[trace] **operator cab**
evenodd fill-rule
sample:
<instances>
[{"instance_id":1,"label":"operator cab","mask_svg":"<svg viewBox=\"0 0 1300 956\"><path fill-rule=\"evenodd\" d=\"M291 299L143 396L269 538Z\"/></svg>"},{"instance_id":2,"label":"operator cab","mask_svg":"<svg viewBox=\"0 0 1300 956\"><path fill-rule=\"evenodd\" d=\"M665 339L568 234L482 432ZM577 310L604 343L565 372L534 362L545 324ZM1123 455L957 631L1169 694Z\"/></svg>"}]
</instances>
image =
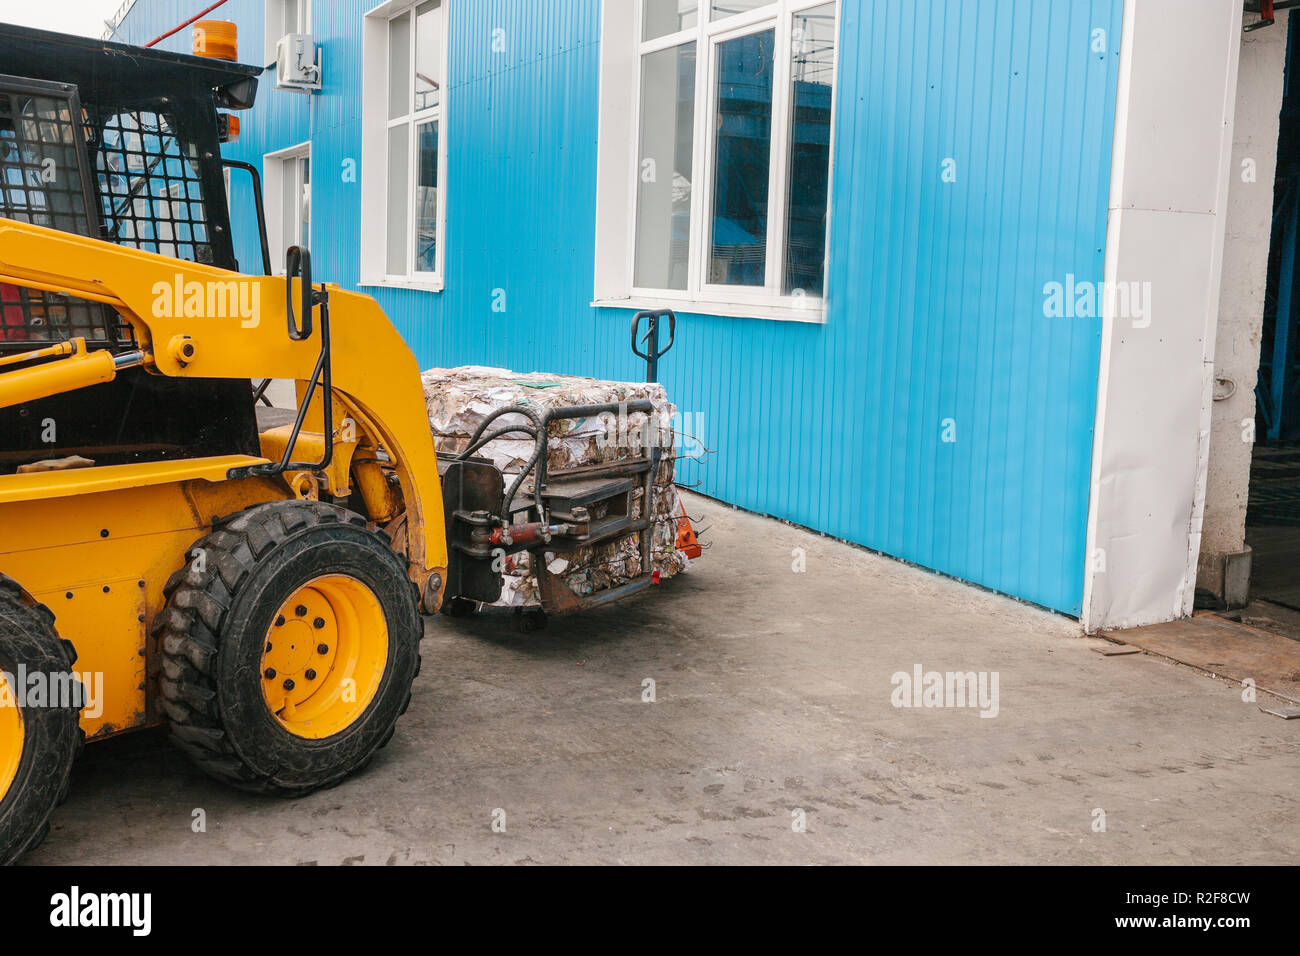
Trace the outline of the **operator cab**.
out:
<instances>
[{"instance_id":1,"label":"operator cab","mask_svg":"<svg viewBox=\"0 0 1300 956\"><path fill-rule=\"evenodd\" d=\"M255 99L260 68L251 66L0 24L0 216L237 272L220 143L224 123L218 109L247 109ZM0 410L0 476L37 461L80 455L100 465L259 452L253 387L246 381L163 377L139 368L122 371L115 381ZM122 353L136 348L131 327L109 306L51 290L39 290L6 283L0 275L0 358L84 336L88 347Z\"/></svg>"}]
</instances>

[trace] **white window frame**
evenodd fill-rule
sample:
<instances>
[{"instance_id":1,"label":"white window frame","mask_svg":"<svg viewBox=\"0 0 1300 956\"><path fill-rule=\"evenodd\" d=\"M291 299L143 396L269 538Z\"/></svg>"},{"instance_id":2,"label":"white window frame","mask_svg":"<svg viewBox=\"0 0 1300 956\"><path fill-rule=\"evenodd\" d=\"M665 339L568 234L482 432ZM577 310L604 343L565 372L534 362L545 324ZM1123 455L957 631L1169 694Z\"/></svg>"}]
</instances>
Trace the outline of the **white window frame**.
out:
<instances>
[{"instance_id":1,"label":"white window frame","mask_svg":"<svg viewBox=\"0 0 1300 956\"><path fill-rule=\"evenodd\" d=\"M773 0L764 6L715 21L709 20L710 0L700 0L696 26L642 42L643 0L604 0L602 12L600 114L598 141L596 272L592 305L637 308L668 308L697 313L821 323L826 319L826 296L784 295L787 190L792 151L789 144L792 96L791 75L791 25L796 14L832 2L836 13L836 41L832 67L836 81L832 90L827 222L827 250L829 259L831 201L834 186L835 110L839 95L839 65L842 12L840 0ZM774 148L770 167L765 279L764 287L707 283L706 279L713 202L718 43L775 28L772 120L773 139L781 138L782 148ZM695 41L696 61L690 236L687 290L640 288L634 284L639 170L642 56ZM830 294L828 275L822 286Z\"/></svg>"},{"instance_id":2,"label":"white window frame","mask_svg":"<svg viewBox=\"0 0 1300 956\"><path fill-rule=\"evenodd\" d=\"M312 27L312 0L298 0L297 21L294 25L285 24L285 0L265 0L264 25L265 48L264 53L264 65L271 67L276 64L278 42L282 37L291 33L299 33L310 34Z\"/></svg>"},{"instance_id":3,"label":"white window frame","mask_svg":"<svg viewBox=\"0 0 1300 956\"><path fill-rule=\"evenodd\" d=\"M283 165L288 160L311 159L311 142L308 141L263 155L263 201L273 274L284 275L284 255L290 243L284 221L284 191L285 187ZM310 247L314 215L308 220L308 236L301 237L302 245Z\"/></svg>"},{"instance_id":4,"label":"white window frame","mask_svg":"<svg viewBox=\"0 0 1300 956\"><path fill-rule=\"evenodd\" d=\"M451 0L441 0L442 14L439 105L418 112L414 108L414 85L410 88L407 114L397 120L388 119L389 53L389 21L410 12L410 62L414 70L416 35L414 9L424 0L387 0L364 14L363 50L361 210L361 285L395 287L437 292L444 289L446 245L448 110L448 67ZM415 203L418 174L418 127L432 121L438 122L438 188L436 268L432 273L415 269L415 232L418 227ZM407 274L395 275L387 273L388 161L388 129L403 124L410 126L408 141Z\"/></svg>"}]
</instances>

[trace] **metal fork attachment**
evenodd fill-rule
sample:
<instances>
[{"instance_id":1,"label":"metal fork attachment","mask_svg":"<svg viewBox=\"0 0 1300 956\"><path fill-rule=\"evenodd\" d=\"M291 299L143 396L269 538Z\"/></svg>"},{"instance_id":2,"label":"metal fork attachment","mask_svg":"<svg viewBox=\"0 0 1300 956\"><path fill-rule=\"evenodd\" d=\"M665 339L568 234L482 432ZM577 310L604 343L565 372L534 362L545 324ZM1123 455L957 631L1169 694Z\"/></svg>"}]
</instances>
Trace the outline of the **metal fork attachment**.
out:
<instances>
[{"instance_id":1,"label":"metal fork attachment","mask_svg":"<svg viewBox=\"0 0 1300 956\"><path fill-rule=\"evenodd\" d=\"M490 603L500 598L505 561L512 554L528 551L545 613L562 613L605 604L653 584L654 487L662 455L651 400L618 403L558 407L539 415L537 410L519 405L498 409L487 417L463 453L439 455L449 547L448 596ZM547 567L546 552L565 553L636 534L641 561L640 575L625 584L580 596ZM636 453L614 461L550 471L548 460L551 423L588 418L611 416L612 440ZM488 460L473 455L489 441L506 434L527 434L535 438L535 453L507 491L502 473ZM524 415L533 424L487 428L492 422L509 413ZM629 426L629 417L638 413L646 415L646 428L639 434ZM643 491L639 516L633 513L632 497L637 487Z\"/></svg>"}]
</instances>

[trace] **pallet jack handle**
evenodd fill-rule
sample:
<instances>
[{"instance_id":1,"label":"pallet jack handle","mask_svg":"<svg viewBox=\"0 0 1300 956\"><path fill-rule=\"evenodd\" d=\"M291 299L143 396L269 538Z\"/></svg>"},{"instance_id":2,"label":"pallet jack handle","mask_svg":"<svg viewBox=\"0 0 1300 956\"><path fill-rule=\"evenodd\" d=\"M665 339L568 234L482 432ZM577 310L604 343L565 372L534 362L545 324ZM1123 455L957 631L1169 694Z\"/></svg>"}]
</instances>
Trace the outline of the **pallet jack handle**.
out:
<instances>
[{"instance_id":1,"label":"pallet jack handle","mask_svg":"<svg viewBox=\"0 0 1300 956\"><path fill-rule=\"evenodd\" d=\"M646 361L647 367L646 382L657 382L657 373L658 359L668 352L674 343L676 319L675 314L672 310L664 309L638 312L633 318L631 327L632 339L632 349L635 354ZM659 349L659 320L665 317L669 320L669 340L663 348ZM647 320L647 327L644 336L640 335L640 325L643 318ZM647 343L646 351L642 351L637 345L642 342Z\"/></svg>"}]
</instances>

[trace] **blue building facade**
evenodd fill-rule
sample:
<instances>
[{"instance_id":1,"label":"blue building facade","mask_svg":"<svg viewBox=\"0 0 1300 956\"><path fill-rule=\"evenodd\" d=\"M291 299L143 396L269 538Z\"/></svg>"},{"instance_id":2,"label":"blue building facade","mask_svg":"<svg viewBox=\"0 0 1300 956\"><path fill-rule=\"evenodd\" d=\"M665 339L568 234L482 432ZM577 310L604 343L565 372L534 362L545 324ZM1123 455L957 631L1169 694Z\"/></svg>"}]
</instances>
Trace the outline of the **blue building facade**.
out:
<instances>
[{"instance_id":1,"label":"blue building facade","mask_svg":"<svg viewBox=\"0 0 1300 956\"><path fill-rule=\"evenodd\" d=\"M679 462L681 481L725 502L788 520L1068 614L1081 613L1101 331L1101 317L1055 318L1044 309L1045 283L1102 281L1123 0L967 0L916 5L880 0L839 0L824 320L804 322L757 315L679 312L676 345L660 365L660 378L711 456ZM618 379L640 378L644 367L630 352L629 321L635 309L595 305L602 70L602 20L616 0L445 0L446 70L438 132L445 149L441 289L363 285L366 72L385 68L366 59L364 29L375 0L313 0L309 31L321 51L322 89L309 95L276 89L273 68L226 155L262 166L267 155L310 142L310 241L316 275L375 295L425 367L476 364ZM116 28L122 40L143 43L198 12L195 0L138 0ZM238 24L242 61L255 62L266 50L267 0L231 0L213 14ZM235 173L230 206L244 270L259 271L256 225L246 183ZM160 45L187 52L188 29ZM817 229L806 222L789 233L801 242Z\"/></svg>"}]
</instances>

